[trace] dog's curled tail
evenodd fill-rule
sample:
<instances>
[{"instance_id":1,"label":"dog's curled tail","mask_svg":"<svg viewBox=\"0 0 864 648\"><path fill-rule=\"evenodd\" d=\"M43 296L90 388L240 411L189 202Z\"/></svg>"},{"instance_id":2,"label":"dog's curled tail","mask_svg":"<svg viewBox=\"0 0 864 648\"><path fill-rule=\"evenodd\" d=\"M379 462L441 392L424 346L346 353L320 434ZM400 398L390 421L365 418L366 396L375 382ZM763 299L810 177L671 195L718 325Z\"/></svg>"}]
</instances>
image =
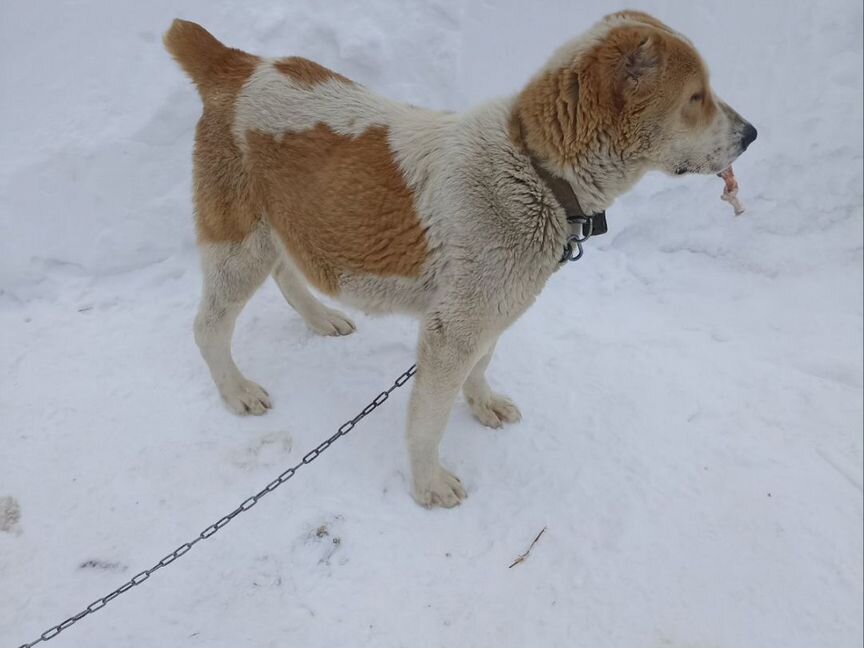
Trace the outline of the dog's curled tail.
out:
<instances>
[{"instance_id":1,"label":"dog's curled tail","mask_svg":"<svg viewBox=\"0 0 864 648\"><path fill-rule=\"evenodd\" d=\"M167 50L196 85L204 103L222 86L229 84L243 83L254 68L257 58L240 50L227 47L201 26L193 22L175 19L163 38L163 42Z\"/></svg>"}]
</instances>

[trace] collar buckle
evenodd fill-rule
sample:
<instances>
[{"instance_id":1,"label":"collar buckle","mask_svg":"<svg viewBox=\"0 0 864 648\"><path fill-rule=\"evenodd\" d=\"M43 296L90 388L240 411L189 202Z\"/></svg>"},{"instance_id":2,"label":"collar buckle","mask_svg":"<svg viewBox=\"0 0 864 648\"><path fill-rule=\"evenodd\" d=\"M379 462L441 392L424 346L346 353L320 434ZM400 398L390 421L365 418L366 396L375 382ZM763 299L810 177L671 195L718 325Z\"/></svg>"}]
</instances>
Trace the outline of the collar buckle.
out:
<instances>
[{"instance_id":1,"label":"collar buckle","mask_svg":"<svg viewBox=\"0 0 864 648\"><path fill-rule=\"evenodd\" d=\"M573 262L581 259L584 253L583 245L591 236L601 235L609 230L606 222L605 211L591 215L576 215L568 214L567 221L571 226L578 225L578 230L570 234L564 246L564 251L559 263Z\"/></svg>"},{"instance_id":2,"label":"collar buckle","mask_svg":"<svg viewBox=\"0 0 864 648\"><path fill-rule=\"evenodd\" d=\"M579 232L571 234L568 240L572 240L582 242L587 241L593 234L593 219L589 216L568 216L567 222L572 225L579 225Z\"/></svg>"}]
</instances>

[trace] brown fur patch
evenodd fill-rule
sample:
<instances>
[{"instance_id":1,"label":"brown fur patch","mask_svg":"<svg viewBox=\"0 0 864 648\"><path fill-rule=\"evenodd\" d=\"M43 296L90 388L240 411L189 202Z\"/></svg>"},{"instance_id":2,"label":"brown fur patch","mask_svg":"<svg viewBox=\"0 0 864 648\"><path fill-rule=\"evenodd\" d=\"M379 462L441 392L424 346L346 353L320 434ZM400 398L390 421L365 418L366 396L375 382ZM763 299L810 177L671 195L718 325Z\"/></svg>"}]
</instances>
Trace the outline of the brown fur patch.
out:
<instances>
[{"instance_id":1,"label":"brown fur patch","mask_svg":"<svg viewBox=\"0 0 864 648\"><path fill-rule=\"evenodd\" d=\"M351 80L317 63L301 57L286 57L274 63L275 69L289 77L303 87L310 88L334 79L347 83L352 83Z\"/></svg>"},{"instance_id":2,"label":"brown fur patch","mask_svg":"<svg viewBox=\"0 0 864 648\"><path fill-rule=\"evenodd\" d=\"M579 85L577 76L571 69L564 69L545 72L531 82L519 95L509 126L509 136L517 146L556 164L564 165L573 160L576 153L576 113L579 101Z\"/></svg>"},{"instance_id":3,"label":"brown fur patch","mask_svg":"<svg viewBox=\"0 0 864 648\"><path fill-rule=\"evenodd\" d=\"M194 155L194 195L197 233L200 242L238 242L244 239L260 218L260 211L256 211L251 200L251 187L241 152L235 142L231 131L236 97L259 63L259 58L236 49L226 47L198 24L176 19L163 38L167 49L197 85L205 107L196 129Z\"/></svg>"},{"instance_id":4,"label":"brown fur patch","mask_svg":"<svg viewBox=\"0 0 864 648\"><path fill-rule=\"evenodd\" d=\"M242 153L235 142L231 130L233 111L231 107L208 105L197 125L194 152L194 196L197 234L199 242L206 243L240 242L253 230L262 216L252 199L252 188L248 171L244 164Z\"/></svg>"},{"instance_id":5,"label":"brown fur patch","mask_svg":"<svg viewBox=\"0 0 864 648\"><path fill-rule=\"evenodd\" d=\"M255 182L256 198L287 250L310 282L325 293L336 294L340 276L347 273L415 277L419 275L427 255L425 234L414 208L413 196L393 158L386 127L375 127L354 138L337 134L324 124L318 124L313 130L297 133L285 133L279 138L253 131L247 133L249 166Z\"/></svg>"}]
</instances>

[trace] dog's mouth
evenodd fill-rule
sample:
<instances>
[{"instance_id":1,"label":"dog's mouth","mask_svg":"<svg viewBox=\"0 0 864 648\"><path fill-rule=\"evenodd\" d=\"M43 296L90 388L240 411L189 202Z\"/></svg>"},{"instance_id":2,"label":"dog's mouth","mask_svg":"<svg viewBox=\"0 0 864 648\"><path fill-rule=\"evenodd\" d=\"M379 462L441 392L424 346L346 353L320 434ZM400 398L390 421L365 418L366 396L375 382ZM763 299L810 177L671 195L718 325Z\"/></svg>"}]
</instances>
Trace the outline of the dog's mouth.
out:
<instances>
[{"instance_id":1,"label":"dog's mouth","mask_svg":"<svg viewBox=\"0 0 864 648\"><path fill-rule=\"evenodd\" d=\"M688 174L698 174L707 175L719 173L725 168L729 166L731 162L721 168L717 165L713 163L705 163L700 165L696 165L686 162L678 165L673 168L674 175L681 176Z\"/></svg>"},{"instance_id":2,"label":"dog's mouth","mask_svg":"<svg viewBox=\"0 0 864 648\"><path fill-rule=\"evenodd\" d=\"M740 155L740 153L724 164L716 163L711 165L705 172L706 175L710 174L719 175L723 173L731 167L732 163L736 161Z\"/></svg>"},{"instance_id":3,"label":"dog's mouth","mask_svg":"<svg viewBox=\"0 0 864 648\"><path fill-rule=\"evenodd\" d=\"M709 158L696 163L686 160L673 167L672 171L674 175L679 176L688 174L715 175L721 174L733 164L743 152L742 149L730 157L720 160Z\"/></svg>"}]
</instances>

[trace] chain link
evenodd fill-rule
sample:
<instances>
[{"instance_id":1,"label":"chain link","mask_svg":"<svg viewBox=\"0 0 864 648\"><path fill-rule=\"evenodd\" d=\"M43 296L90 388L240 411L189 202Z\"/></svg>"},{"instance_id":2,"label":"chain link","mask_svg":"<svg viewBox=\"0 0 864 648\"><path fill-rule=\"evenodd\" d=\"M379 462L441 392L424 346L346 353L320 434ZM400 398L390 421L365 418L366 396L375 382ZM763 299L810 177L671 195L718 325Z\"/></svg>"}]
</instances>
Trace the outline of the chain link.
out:
<instances>
[{"instance_id":1,"label":"chain link","mask_svg":"<svg viewBox=\"0 0 864 648\"><path fill-rule=\"evenodd\" d=\"M196 538L181 545L161 559L151 568L138 573L125 583L110 593L94 601L80 612L43 632L35 641L22 644L18 648L31 648L40 643L51 639L83 618L101 609L111 601L127 591L147 580L153 574L185 554L200 541L211 537L241 513L254 507L261 499L292 478L301 467L312 462L338 439L347 434L363 419L385 402L393 391L406 384L416 372L416 365L412 365L409 369L399 376L389 388L379 394L356 416L339 427L335 433L304 455L300 462L284 471L257 493L246 499L235 509L201 531Z\"/></svg>"}]
</instances>

